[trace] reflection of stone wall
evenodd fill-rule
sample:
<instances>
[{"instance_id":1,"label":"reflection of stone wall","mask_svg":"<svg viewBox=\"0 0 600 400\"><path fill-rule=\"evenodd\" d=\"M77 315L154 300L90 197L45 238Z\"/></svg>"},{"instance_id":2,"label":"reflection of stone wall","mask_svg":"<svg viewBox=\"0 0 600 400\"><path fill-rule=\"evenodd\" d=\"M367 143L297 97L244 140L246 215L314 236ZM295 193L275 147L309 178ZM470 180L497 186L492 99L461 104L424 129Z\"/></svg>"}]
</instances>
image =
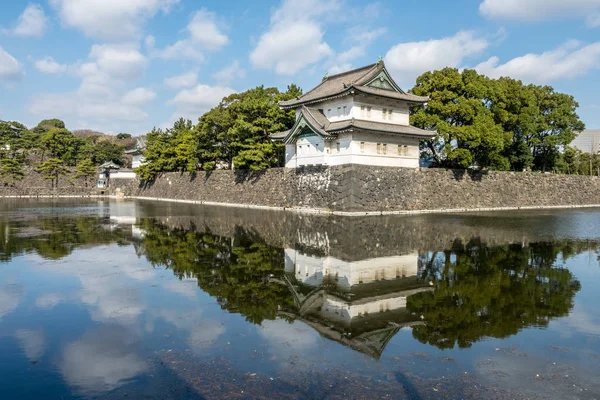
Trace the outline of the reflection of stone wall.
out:
<instances>
[{"instance_id":1,"label":"reflection of stone wall","mask_svg":"<svg viewBox=\"0 0 600 400\"><path fill-rule=\"evenodd\" d=\"M351 218L340 216L295 214L279 211L242 209L163 202L142 201L139 206L140 216L154 216L169 227L188 229L193 226L200 231L208 230L219 236L233 237L235 230L241 228L255 233L268 244L282 248L298 249L304 254L321 257L330 256L346 261L362 260L369 258L387 257L423 251L449 250L456 240L466 242L474 238L479 238L490 245L528 242L569 237L569 227L562 216L566 211L548 211L542 215L538 212L525 211L519 212L519 223L513 225L511 217L514 213L485 213L469 215L449 214L432 214L408 216L397 215L358 217ZM524 223L530 214L536 223Z\"/></svg>"},{"instance_id":2,"label":"reflection of stone wall","mask_svg":"<svg viewBox=\"0 0 600 400\"><path fill-rule=\"evenodd\" d=\"M334 167L314 167L295 170L274 168L263 172L227 171L200 172L194 175L174 173L164 174L146 187L139 187L135 181L114 180L112 186L120 188L126 195L133 196L276 207L292 207L321 209L337 211L398 211L560 206L600 204L600 178L595 177L524 173L494 172L473 175L460 171L437 169L425 169L421 170L351 165Z\"/></svg>"}]
</instances>

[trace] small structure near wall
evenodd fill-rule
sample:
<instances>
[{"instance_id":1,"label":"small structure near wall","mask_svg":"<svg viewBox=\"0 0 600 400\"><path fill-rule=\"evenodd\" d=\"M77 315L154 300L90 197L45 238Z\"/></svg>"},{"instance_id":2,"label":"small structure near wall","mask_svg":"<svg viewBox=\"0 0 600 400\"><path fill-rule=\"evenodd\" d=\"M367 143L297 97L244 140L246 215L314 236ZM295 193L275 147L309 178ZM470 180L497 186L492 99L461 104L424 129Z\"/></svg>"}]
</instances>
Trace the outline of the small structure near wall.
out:
<instances>
[{"instance_id":1,"label":"small structure near wall","mask_svg":"<svg viewBox=\"0 0 600 400\"><path fill-rule=\"evenodd\" d=\"M324 78L320 85L295 99L280 102L281 109L296 109L296 122L291 130L271 135L272 140L282 141L286 143L285 157L286 167L294 168L306 165L330 165L357 164L419 168L419 141L435 136L436 132L421 129L409 125L409 106L425 105L429 98L413 95L405 92L393 81L382 60L375 64Z\"/></svg>"},{"instance_id":2,"label":"small structure near wall","mask_svg":"<svg viewBox=\"0 0 600 400\"><path fill-rule=\"evenodd\" d=\"M136 141L134 149L128 150L124 153L132 156L132 163L131 168L134 169L139 167L144 163L145 159L143 155L143 151L146 146L146 136L140 136Z\"/></svg>"},{"instance_id":3,"label":"small structure near wall","mask_svg":"<svg viewBox=\"0 0 600 400\"><path fill-rule=\"evenodd\" d=\"M108 188L110 185L110 179L136 179L136 174L131 170L127 169L123 169L118 165L112 161L108 161L98 167L100 171L99 176L98 174L97 188L102 189Z\"/></svg>"}]
</instances>

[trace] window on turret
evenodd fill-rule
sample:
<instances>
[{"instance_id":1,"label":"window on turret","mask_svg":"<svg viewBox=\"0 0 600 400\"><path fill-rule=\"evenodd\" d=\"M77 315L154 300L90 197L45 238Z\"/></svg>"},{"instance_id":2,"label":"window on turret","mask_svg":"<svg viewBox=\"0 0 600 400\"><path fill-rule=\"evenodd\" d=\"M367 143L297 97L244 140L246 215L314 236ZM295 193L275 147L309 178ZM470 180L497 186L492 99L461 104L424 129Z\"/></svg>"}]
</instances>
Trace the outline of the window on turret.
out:
<instances>
[{"instance_id":1,"label":"window on turret","mask_svg":"<svg viewBox=\"0 0 600 400\"><path fill-rule=\"evenodd\" d=\"M347 106L343 106L343 115L345 116L349 115L347 111Z\"/></svg>"},{"instance_id":2,"label":"window on turret","mask_svg":"<svg viewBox=\"0 0 600 400\"><path fill-rule=\"evenodd\" d=\"M383 154L387 154L387 144L383 144L382 146L382 150Z\"/></svg>"},{"instance_id":3,"label":"window on turret","mask_svg":"<svg viewBox=\"0 0 600 400\"><path fill-rule=\"evenodd\" d=\"M381 149L382 147L381 143L377 143L377 154L381 154L381 150L382 151Z\"/></svg>"},{"instance_id":4,"label":"window on turret","mask_svg":"<svg viewBox=\"0 0 600 400\"><path fill-rule=\"evenodd\" d=\"M366 117L366 112L365 114L366 108L365 106L361 106L361 116L362 118Z\"/></svg>"},{"instance_id":5,"label":"window on turret","mask_svg":"<svg viewBox=\"0 0 600 400\"><path fill-rule=\"evenodd\" d=\"M361 153L364 153L365 149L365 142L360 142L360 149Z\"/></svg>"},{"instance_id":6,"label":"window on turret","mask_svg":"<svg viewBox=\"0 0 600 400\"><path fill-rule=\"evenodd\" d=\"M367 112L367 118L370 118L371 116L371 108L369 105L366 110Z\"/></svg>"}]
</instances>

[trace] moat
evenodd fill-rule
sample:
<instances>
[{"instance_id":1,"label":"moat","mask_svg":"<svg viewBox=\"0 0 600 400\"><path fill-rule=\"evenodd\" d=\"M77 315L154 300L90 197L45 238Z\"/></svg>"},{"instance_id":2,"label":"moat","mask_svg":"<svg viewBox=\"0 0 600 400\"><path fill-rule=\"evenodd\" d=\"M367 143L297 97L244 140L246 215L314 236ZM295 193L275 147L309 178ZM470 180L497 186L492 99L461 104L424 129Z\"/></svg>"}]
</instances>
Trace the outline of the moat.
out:
<instances>
[{"instance_id":1,"label":"moat","mask_svg":"<svg viewBox=\"0 0 600 400\"><path fill-rule=\"evenodd\" d=\"M0 205L0 399L308 399L522 398L589 399L600 398L600 308L600 209L584 209L400 216L343 217L203 206L165 202L1 199Z\"/></svg>"}]
</instances>

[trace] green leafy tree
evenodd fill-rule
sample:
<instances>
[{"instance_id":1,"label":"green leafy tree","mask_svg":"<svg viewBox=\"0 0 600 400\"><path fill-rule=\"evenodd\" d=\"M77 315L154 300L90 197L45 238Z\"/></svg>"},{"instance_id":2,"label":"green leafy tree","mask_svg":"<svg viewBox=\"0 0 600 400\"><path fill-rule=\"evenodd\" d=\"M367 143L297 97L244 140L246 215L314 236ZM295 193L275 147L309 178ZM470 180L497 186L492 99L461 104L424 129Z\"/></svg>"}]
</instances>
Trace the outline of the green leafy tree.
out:
<instances>
[{"instance_id":1,"label":"green leafy tree","mask_svg":"<svg viewBox=\"0 0 600 400\"><path fill-rule=\"evenodd\" d=\"M52 129L58 128L59 129L65 129L65 124L62 120L58 119L47 119L40 121L40 122L33 130L35 133L40 134Z\"/></svg>"},{"instance_id":2,"label":"green leafy tree","mask_svg":"<svg viewBox=\"0 0 600 400\"><path fill-rule=\"evenodd\" d=\"M120 133L116 135L116 137L119 141L120 140L128 139L132 137L132 135L128 133Z\"/></svg>"},{"instance_id":3,"label":"green leafy tree","mask_svg":"<svg viewBox=\"0 0 600 400\"><path fill-rule=\"evenodd\" d=\"M425 141L422 148L424 155L430 155L438 166L464 168L473 164L498 169L522 170L530 167L543 171L557 169L561 159L561 151L575 138L575 132L583 130L584 126L576 113L578 105L572 96L555 92L553 88L548 86L525 85L520 81L509 78L490 79L471 70L459 71L455 69L447 68L440 71L427 72L419 77L412 92L418 95L427 95L432 97L426 109L413 108L411 119L414 125L424 128L436 130L439 134L432 140Z\"/></svg>"},{"instance_id":4,"label":"green leafy tree","mask_svg":"<svg viewBox=\"0 0 600 400\"><path fill-rule=\"evenodd\" d=\"M85 158L77 164L76 172L74 176L75 179L84 178L85 186L87 187L90 180L94 178L97 172L97 168L95 164L89 158Z\"/></svg>"},{"instance_id":5,"label":"green leafy tree","mask_svg":"<svg viewBox=\"0 0 600 400\"><path fill-rule=\"evenodd\" d=\"M196 128L199 146L199 161L205 169L212 169L221 164L240 169L251 169L258 170L277 165L279 159L278 154L282 145L274 143L270 140L270 134L290 128L295 120L295 114L293 110L281 110L278 105L279 101L288 100L301 94L301 90L295 85L289 85L287 92L281 93L275 88L265 88L261 86L242 93L233 94L223 99L220 104L201 117Z\"/></svg>"},{"instance_id":6,"label":"green leafy tree","mask_svg":"<svg viewBox=\"0 0 600 400\"><path fill-rule=\"evenodd\" d=\"M23 168L24 164L23 160L18 158L2 158L0 161L0 178L5 185L13 185L17 181L24 179L25 172Z\"/></svg>"},{"instance_id":7,"label":"green leafy tree","mask_svg":"<svg viewBox=\"0 0 600 400\"><path fill-rule=\"evenodd\" d=\"M59 181L59 176L68 174L68 169L64 165L63 160L58 158L51 158L41 163L37 168L37 171L43 175L44 179L51 180L51 184L53 188L57 188Z\"/></svg>"},{"instance_id":8,"label":"green leafy tree","mask_svg":"<svg viewBox=\"0 0 600 400\"><path fill-rule=\"evenodd\" d=\"M493 85L490 79L478 74L472 70L466 70L461 73L456 69L446 68L439 71L428 72L418 77L416 85L412 90L413 94L431 97L426 109L421 108L413 110L411 122L416 126L437 131L438 135L433 139L425 141L424 150L431 155L438 166L465 168L474 164L483 167L491 167L499 169L507 169L509 164L503 152L510 143L512 138L510 133L494 120L494 116L489 107L493 93Z\"/></svg>"},{"instance_id":9,"label":"green leafy tree","mask_svg":"<svg viewBox=\"0 0 600 400\"><path fill-rule=\"evenodd\" d=\"M69 131L63 128L53 128L46 131L41 134L41 144L44 150L44 154L48 155L51 158L60 158L70 164L75 164L77 153L81 143L81 140L77 138Z\"/></svg>"}]
</instances>

